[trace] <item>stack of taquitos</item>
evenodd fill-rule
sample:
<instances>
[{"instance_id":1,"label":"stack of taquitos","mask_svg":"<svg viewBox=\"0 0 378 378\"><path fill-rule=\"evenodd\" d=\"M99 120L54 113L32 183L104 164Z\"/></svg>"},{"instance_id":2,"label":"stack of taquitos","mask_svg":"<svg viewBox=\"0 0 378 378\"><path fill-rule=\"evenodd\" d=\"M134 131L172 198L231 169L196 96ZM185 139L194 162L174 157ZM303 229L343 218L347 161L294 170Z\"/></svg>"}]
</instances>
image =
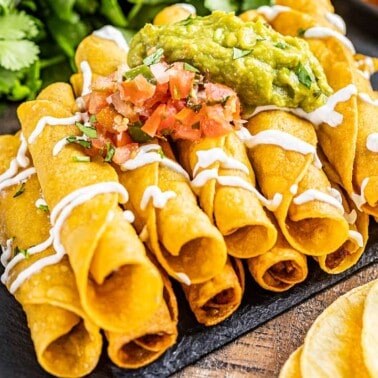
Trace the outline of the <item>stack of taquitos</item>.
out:
<instances>
[{"instance_id":1,"label":"stack of taquitos","mask_svg":"<svg viewBox=\"0 0 378 378\"><path fill-rule=\"evenodd\" d=\"M9 244L4 250L1 259L6 268L3 278L7 286L21 305L26 314L38 361L45 370L56 376L77 377L86 375L94 369L101 353L102 339L99 329L89 318L82 309L72 270L66 255L60 262L48 266L45 261L55 255L52 246L40 247L41 252L32 254L32 250L49 238L50 224L46 212L36 207L36 201L40 199L40 187L35 173L22 184L15 180L13 185L5 187L1 190L0 213L0 241L2 245ZM0 136L0 174L6 171L12 159L16 157L19 141L18 136ZM23 193L16 195L20 188L23 184Z\"/></svg>"},{"instance_id":2,"label":"stack of taquitos","mask_svg":"<svg viewBox=\"0 0 378 378\"><path fill-rule=\"evenodd\" d=\"M27 140L45 199L52 212L62 207L62 214L66 216L61 223L61 228L58 236L63 250L67 253L74 272L82 306L90 318L103 329L119 332L141 323L152 315L157 309L162 298L162 280L160 274L147 257L142 243L118 206L118 193L122 193L116 173L111 166L100 161L83 163L75 161L85 153L71 143L53 156L53 148L60 141L79 134L73 115L75 101L71 88L68 84L57 83L50 86L40 93L37 100L24 103L18 109L18 114L24 135ZM38 129L45 122L46 128ZM35 135L35 131L41 131L40 135ZM77 195L72 202L72 194ZM69 121L62 121L67 116Z\"/></svg>"},{"instance_id":3,"label":"stack of taquitos","mask_svg":"<svg viewBox=\"0 0 378 378\"><path fill-rule=\"evenodd\" d=\"M226 261L226 248L224 240L220 233L210 222L206 215L198 206L194 195L190 187L186 172L174 161L174 157L168 144L161 141L156 141L142 145L130 160L118 170L120 182L127 188L131 200L125 205L128 209L132 210L136 217L134 225L146 241L159 262L170 275L180 281L188 283L197 283L205 281L219 273L223 268ZM90 67L96 68L97 54L101 54L100 46L94 46L95 42L94 37L90 36L84 40L79 47L75 59L79 67L85 58ZM104 60L102 67L102 73L112 74L115 68ZM169 194L163 205L155 205L154 197L161 197L165 195ZM81 95L82 87L75 85L77 95ZM124 60L120 60L118 64L123 65ZM82 82L76 78L74 82Z\"/></svg>"}]
</instances>

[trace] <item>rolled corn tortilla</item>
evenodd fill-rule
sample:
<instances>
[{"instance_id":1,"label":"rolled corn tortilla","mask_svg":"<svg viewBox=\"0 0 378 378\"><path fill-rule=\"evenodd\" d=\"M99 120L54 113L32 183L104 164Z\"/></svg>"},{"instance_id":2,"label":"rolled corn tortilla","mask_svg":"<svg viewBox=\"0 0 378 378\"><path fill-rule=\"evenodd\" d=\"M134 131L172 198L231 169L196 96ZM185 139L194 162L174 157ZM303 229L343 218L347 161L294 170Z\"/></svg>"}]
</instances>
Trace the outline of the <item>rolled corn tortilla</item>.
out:
<instances>
[{"instance_id":1,"label":"rolled corn tortilla","mask_svg":"<svg viewBox=\"0 0 378 378\"><path fill-rule=\"evenodd\" d=\"M203 138L198 141L178 141L179 160L192 177L192 185L198 196L200 204L208 216L221 232L224 237L229 255L240 258L246 258L256 256L269 250L276 242L277 232L267 215L257 195L255 177L244 146L233 131L223 136L215 138ZM201 179L202 175L205 179Z\"/></svg>"},{"instance_id":2,"label":"rolled corn tortilla","mask_svg":"<svg viewBox=\"0 0 378 378\"><path fill-rule=\"evenodd\" d=\"M187 285L183 284L181 285L191 309L198 322L207 326L211 326L221 322L230 316L236 311L240 304L243 296L245 284L245 276L242 261L236 258L229 257L221 273L206 282L199 284Z\"/></svg>"},{"instance_id":3,"label":"rolled corn tortilla","mask_svg":"<svg viewBox=\"0 0 378 378\"><path fill-rule=\"evenodd\" d=\"M80 134L74 119L75 99L69 84L56 83L43 90L36 100L24 103L18 109L18 114L38 176L45 199L52 212L62 206L63 220L58 235L64 253L67 253L74 272L82 306L92 320L103 329L119 332L141 323L155 312L162 298L162 280L160 274L147 257L143 246L134 229L124 216L118 204L120 191L125 195L124 190L119 183L115 170L108 164L101 161L77 162L77 157L85 155L77 145L67 144L57 153L52 153L56 144L69 136L76 136ZM47 123L42 130L37 130L42 122ZM71 199L73 195L77 197L72 201L64 202ZM42 132L35 136L36 130ZM66 124L61 120L65 118Z\"/></svg>"},{"instance_id":4,"label":"rolled corn tortilla","mask_svg":"<svg viewBox=\"0 0 378 378\"><path fill-rule=\"evenodd\" d=\"M129 330L129 332L121 333L105 332L108 343L107 351L109 356L113 363L120 367L125 368L136 369L151 363L157 359L176 342L178 331L177 327L178 317L178 309L175 294L168 276L162 268L159 268L164 282L163 299L155 313L140 326ZM152 261L157 264L156 260L151 256Z\"/></svg>"},{"instance_id":5,"label":"rolled corn tortilla","mask_svg":"<svg viewBox=\"0 0 378 378\"><path fill-rule=\"evenodd\" d=\"M316 123L319 142L327 158L340 178L342 185L356 204L358 208L374 216L378 215L378 179L377 166L371 162L376 160L377 150L375 143L378 134L378 130L375 120L378 114L377 95L373 90L369 80L371 72L376 70L376 64L373 58L364 58L365 62L370 59L370 68L366 69L361 61L361 55L356 55L353 44L341 33L329 28L319 27L319 21L311 15L300 12L291 11L281 13L279 17L273 18L270 22L274 29L285 35L297 35L299 28L304 31L303 37L307 40L312 51L322 65L328 81L334 92L328 111L331 116Z\"/></svg>"},{"instance_id":6,"label":"rolled corn tortilla","mask_svg":"<svg viewBox=\"0 0 378 378\"><path fill-rule=\"evenodd\" d=\"M74 377L80 377L88 374L96 367L102 348L102 337L99 329L89 318L82 308L75 281L75 277L68 260L67 256L54 265L46 265L42 262L55 254L53 247L41 248L41 252L32 254L32 250L49 238L50 225L47 213L36 206L36 202L41 198L40 186L35 173L23 184L19 183L3 188L0 193L0 221L2 225L0 229L0 241L2 245L9 245L4 249L1 260L7 268L2 278L8 288L14 295L26 314L28 323L38 362L46 371L55 376ZM8 169L9 162L16 157L20 142L18 136L4 135L0 137L0 175ZM22 184L24 190L19 196L14 197ZM14 264L17 258L19 262Z\"/></svg>"},{"instance_id":7,"label":"rolled corn tortilla","mask_svg":"<svg viewBox=\"0 0 378 378\"><path fill-rule=\"evenodd\" d=\"M348 225L343 216L344 210L338 199L333 197L329 180L320 166L316 152L317 138L313 127L309 122L289 113L279 110L260 112L251 118L246 126L250 135L244 139L247 145L249 156L262 192L267 198L271 198L277 193L282 194L282 201L278 207L273 213L285 238L293 248L307 255L318 256L333 252L343 244L348 237Z\"/></svg>"},{"instance_id":8,"label":"rolled corn tortilla","mask_svg":"<svg viewBox=\"0 0 378 378\"><path fill-rule=\"evenodd\" d=\"M282 292L288 290L298 283L303 282L307 277L308 273L307 256L296 250L288 244L281 232L279 232L276 244L272 249L261 255L247 260L248 269L254 280L264 289L276 292Z\"/></svg>"},{"instance_id":9,"label":"rolled corn tortilla","mask_svg":"<svg viewBox=\"0 0 378 378\"><path fill-rule=\"evenodd\" d=\"M130 200L126 207L135 213L135 226L168 274L182 282L195 283L206 281L220 272L225 264L227 255L225 242L220 232L211 223L204 212L199 207L195 197L191 190L186 172L178 165L168 144L161 141L156 141L148 145L141 146L140 154L133 160L129 161L127 167L118 170L119 180L129 192ZM100 39L90 36L85 39L78 48L75 59L78 66L84 61L88 63L93 75L100 74L104 75L113 73L117 69L115 62L102 61L101 70L98 69L97 62L102 59L103 49L107 47L108 41ZM169 196L158 206L154 205L155 197ZM118 68L124 64L124 56L118 51ZM78 97L82 92L83 88L79 85L75 90ZM152 157L152 162L148 164L138 162Z\"/></svg>"}]
</instances>

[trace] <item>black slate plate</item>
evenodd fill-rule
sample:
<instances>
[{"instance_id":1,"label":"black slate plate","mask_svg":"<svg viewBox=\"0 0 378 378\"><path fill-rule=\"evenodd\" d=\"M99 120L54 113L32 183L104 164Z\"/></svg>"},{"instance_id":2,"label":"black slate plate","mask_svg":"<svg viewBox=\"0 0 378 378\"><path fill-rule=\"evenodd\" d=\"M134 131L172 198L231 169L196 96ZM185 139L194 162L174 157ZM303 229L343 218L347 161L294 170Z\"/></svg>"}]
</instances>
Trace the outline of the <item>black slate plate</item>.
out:
<instances>
[{"instance_id":1,"label":"black slate plate","mask_svg":"<svg viewBox=\"0 0 378 378\"><path fill-rule=\"evenodd\" d=\"M104 352L96 370L88 377L95 378L166 377L178 371L209 353L230 342L276 316L299 304L322 290L331 286L350 276L362 268L378 261L378 225L372 221L368 246L359 263L345 273L335 276L326 274L318 268L313 260L309 260L310 275L306 281L285 293L273 294L262 289L247 275L246 294L240 307L236 313L221 324L210 328L199 325L191 313L182 293L180 287L174 287L178 296L180 312L179 325L179 337L176 345L169 350L159 360L147 367L136 371L120 369L114 366L109 360ZM35 354L24 314L20 306L8 292L4 286L0 284L0 378L6 377L19 378L46 378L51 376L42 370L36 360ZM349 1L339 0L333 0L337 13L343 16L348 26L348 35L360 53L378 57L378 43L371 31L364 28L358 28L358 22L363 18L361 14L353 12ZM5 120L0 118L0 133L15 131L17 127L14 116L8 114ZM376 90L378 87L378 77L374 76L373 81ZM14 106L9 111L14 113Z\"/></svg>"}]
</instances>

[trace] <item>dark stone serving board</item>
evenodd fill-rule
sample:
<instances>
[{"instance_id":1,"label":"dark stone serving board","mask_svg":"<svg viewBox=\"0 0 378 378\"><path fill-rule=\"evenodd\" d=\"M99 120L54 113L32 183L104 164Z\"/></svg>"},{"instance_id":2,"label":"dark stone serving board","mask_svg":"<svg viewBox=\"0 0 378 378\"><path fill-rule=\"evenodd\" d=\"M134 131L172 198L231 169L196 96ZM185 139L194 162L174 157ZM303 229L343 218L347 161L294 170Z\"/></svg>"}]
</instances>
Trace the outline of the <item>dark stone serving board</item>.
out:
<instances>
[{"instance_id":1,"label":"dark stone serving board","mask_svg":"<svg viewBox=\"0 0 378 378\"><path fill-rule=\"evenodd\" d=\"M346 272L338 275L329 275L321 271L313 260L309 259L309 276L305 282L296 286L287 292L278 294L269 292L262 289L251 279L248 272L244 299L238 310L228 319L219 325L211 327L205 327L197 323L186 302L179 286L175 287L179 303L180 314L179 319L179 337L176 345L166 352L159 360L145 368L137 370L126 370L115 367L107 358L105 350L96 369L88 377L95 378L158 377L167 377L240 336L254 329L265 322L295 306L321 291L350 276L362 268L378 261L378 228L376 223L372 221L368 246L360 261L352 268ZM6 377L19 378L43 378L50 377L37 363L25 316L20 306L8 292L4 286L0 284L0 378ZM348 5L348 1L338 0L333 2L338 13L343 16L348 26L348 36L354 43L359 52L373 56L378 56L378 44L374 34L368 32L356 26L360 16L353 7L353 13ZM18 127L15 115L15 106L9 108L7 112L0 120L0 134L15 131ZM378 88L376 75L373 79L375 88Z\"/></svg>"}]
</instances>

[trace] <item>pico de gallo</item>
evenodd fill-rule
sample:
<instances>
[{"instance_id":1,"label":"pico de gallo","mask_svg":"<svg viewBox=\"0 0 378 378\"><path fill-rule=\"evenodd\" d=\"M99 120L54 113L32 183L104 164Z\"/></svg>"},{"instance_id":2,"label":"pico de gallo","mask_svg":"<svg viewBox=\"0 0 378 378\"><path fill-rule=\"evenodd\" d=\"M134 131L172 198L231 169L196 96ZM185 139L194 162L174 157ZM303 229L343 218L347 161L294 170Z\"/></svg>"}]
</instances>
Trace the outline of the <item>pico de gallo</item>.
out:
<instances>
[{"instance_id":1,"label":"pico de gallo","mask_svg":"<svg viewBox=\"0 0 378 378\"><path fill-rule=\"evenodd\" d=\"M106 77L100 76L92 83L90 92L81 98L89 120L84 124L77 124L87 137L84 146L89 156L102 155L107 160L120 165L135 155L140 145L156 138L174 141L180 139L195 141L205 137L218 137L241 127L240 104L238 97L234 90L224 85L207 82L205 76L199 73L197 69L183 61L169 64L164 61L163 51L159 49L144 60L144 64L124 72L121 80L116 79L120 74L116 72Z\"/></svg>"}]
</instances>

